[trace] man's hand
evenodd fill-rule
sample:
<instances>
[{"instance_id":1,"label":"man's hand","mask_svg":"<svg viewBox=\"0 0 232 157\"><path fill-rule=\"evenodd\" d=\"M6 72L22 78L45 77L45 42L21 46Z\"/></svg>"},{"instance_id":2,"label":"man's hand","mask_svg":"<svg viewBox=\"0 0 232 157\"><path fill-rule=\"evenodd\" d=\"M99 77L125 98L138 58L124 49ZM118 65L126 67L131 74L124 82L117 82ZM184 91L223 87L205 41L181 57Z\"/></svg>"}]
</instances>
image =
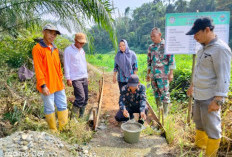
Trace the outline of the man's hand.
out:
<instances>
[{"instance_id":1,"label":"man's hand","mask_svg":"<svg viewBox=\"0 0 232 157\"><path fill-rule=\"evenodd\" d=\"M67 80L67 85L71 87L72 85L72 81L71 80Z\"/></svg>"},{"instance_id":2,"label":"man's hand","mask_svg":"<svg viewBox=\"0 0 232 157\"><path fill-rule=\"evenodd\" d=\"M146 79L147 82L150 82L151 78L150 80L150 74L147 74Z\"/></svg>"},{"instance_id":3,"label":"man's hand","mask_svg":"<svg viewBox=\"0 0 232 157\"><path fill-rule=\"evenodd\" d=\"M142 120L146 120L146 116L145 112L141 112L140 115Z\"/></svg>"},{"instance_id":4,"label":"man's hand","mask_svg":"<svg viewBox=\"0 0 232 157\"><path fill-rule=\"evenodd\" d=\"M125 109L124 108L123 113L124 117L129 118L129 114L127 110Z\"/></svg>"},{"instance_id":5,"label":"man's hand","mask_svg":"<svg viewBox=\"0 0 232 157\"><path fill-rule=\"evenodd\" d=\"M113 83L116 83L116 75L114 75L113 78Z\"/></svg>"},{"instance_id":6,"label":"man's hand","mask_svg":"<svg viewBox=\"0 0 232 157\"><path fill-rule=\"evenodd\" d=\"M209 113L215 111L219 111L220 107L216 102L217 101L212 100L209 106L208 107L208 111Z\"/></svg>"},{"instance_id":7,"label":"man's hand","mask_svg":"<svg viewBox=\"0 0 232 157\"><path fill-rule=\"evenodd\" d=\"M187 94L189 97L193 95L193 91L194 89L192 84L188 89L187 92Z\"/></svg>"},{"instance_id":8,"label":"man's hand","mask_svg":"<svg viewBox=\"0 0 232 157\"><path fill-rule=\"evenodd\" d=\"M43 87L45 88L42 88L42 94L46 96L50 95L49 89L47 87Z\"/></svg>"},{"instance_id":9,"label":"man's hand","mask_svg":"<svg viewBox=\"0 0 232 157\"><path fill-rule=\"evenodd\" d=\"M168 75L168 79L170 83L173 79L173 71L171 70L171 71Z\"/></svg>"}]
</instances>

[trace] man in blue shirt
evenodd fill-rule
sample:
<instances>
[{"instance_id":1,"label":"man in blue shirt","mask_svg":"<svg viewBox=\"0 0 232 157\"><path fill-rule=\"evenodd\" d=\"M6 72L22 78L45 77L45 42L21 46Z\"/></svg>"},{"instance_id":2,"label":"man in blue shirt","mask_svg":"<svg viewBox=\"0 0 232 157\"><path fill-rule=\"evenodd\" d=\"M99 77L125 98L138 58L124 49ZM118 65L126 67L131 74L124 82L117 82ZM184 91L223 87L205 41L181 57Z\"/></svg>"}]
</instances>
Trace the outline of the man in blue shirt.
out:
<instances>
[{"instance_id":1,"label":"man in blue shirt","mask_svg":"<svg viewBox=\"0 0 232 157\"><path fill-rule=\"evenodd\" d=\"M115 118L118 122L123 121L128 121L129 119L133 119L134 117L133 113L139 113L139 123L143 124L143 123L146 118L147 111L146 102L146 90L145 86L139 83L139 79L137 75L135 74L134 74L130 76L128 80L128 84L122 87L122 92L120 93L119 104L120 108L118 112L115 117Z\"/></svg>"}]
</instances>

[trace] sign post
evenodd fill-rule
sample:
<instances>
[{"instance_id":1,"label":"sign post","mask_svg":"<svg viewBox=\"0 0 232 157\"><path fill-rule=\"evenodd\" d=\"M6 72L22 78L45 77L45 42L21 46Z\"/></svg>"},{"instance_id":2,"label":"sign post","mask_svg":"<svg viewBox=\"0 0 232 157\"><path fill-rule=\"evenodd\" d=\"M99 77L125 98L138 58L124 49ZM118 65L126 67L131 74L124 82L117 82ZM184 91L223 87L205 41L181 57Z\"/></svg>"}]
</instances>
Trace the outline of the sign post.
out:
<instances>
[{"instance_id":1,"label":"sign post","mask_svg":"<svg viewBox=\"0 0 232 157\"><path fill-rule=\"evenodd\" d=\"M166 41L165 46L165 54L193 54L192 72L191 83L192 84L194 73L195 61L196 53L201 47L201 45L194 40L194 36L192 35L186 35L186 34L191 28L194 22L197 18L204 17L209 17L213 20L214 26L215 24L214 32L217 36L219 38L228 43L229 39L229 30L230 16L230 12L228 11L223 11L221 12L206 12L184 13L174 13L166 14L166 18L165 37ZM191 116L192 110L192 95L189 99L187 122L188 123L190 123Z\"/></svg>"}]
</instances>

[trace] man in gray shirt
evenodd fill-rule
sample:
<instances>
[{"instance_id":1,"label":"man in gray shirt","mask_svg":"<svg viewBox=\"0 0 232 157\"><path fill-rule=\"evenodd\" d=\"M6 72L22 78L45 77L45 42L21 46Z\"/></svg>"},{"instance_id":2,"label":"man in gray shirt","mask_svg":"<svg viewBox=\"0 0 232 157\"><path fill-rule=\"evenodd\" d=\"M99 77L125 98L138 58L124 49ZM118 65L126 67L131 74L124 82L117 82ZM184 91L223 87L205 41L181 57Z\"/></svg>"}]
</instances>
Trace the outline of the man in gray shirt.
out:
<instances>
[{"instance_id":1,"label":"man in gray shirt","mask_svg":"<svg viewBox=\"0 0 232 157\"><path fill-rule=\"evenodd\" d=\"M231 50L227 44L218 38L213 31L214 30L214 26L211 19L207 17L203 17L196 20L192 28L186 35L194 35L194 39L201 44L202 44L202 48L197 52L197 61L193 78L193 83L190 87L187 92L188 96L193 94L195 100L193 108L193 119L196 125L196 133L195 144L199 147L206 150L206 157L216 157L217 152L220 144L221 138L221 123L220 110L229 89L230 82L230 78Z\"/></svg>"}]
</instances>

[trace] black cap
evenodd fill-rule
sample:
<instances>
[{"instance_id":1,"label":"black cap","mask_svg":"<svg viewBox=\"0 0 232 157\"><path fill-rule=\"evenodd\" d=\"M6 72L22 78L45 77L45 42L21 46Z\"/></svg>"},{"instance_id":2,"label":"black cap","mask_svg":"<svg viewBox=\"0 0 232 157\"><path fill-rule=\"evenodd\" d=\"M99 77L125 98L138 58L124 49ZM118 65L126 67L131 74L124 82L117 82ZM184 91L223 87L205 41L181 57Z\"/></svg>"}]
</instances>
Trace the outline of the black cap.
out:
<instances>
[{"instance_id":1,"label":"black cap","mask_svg":"<svg viewBox=\"0 0 232 157\"><path fill-rule=\"evenodd\" d=\"M204 30L207 26L208 27L212 30L214 29L214 25L212 23L212 19L211 19L207 17L204 17L196 19L193 25L193 26L190 31L185 34L188 35L193 35L200 31L200 30Z\"/></svg>"},{"instance_id":2,"label":"black cap","mask_svg":"<svg viewBox=\"0 0 232 157\"><path fill-rule=\"evenodd\" d=\"M133 74L129 77L128 82L128 86L131 86L136 87L139 83L139 79L137 75L135 74Z\"/></svg>"}]
</instances>

